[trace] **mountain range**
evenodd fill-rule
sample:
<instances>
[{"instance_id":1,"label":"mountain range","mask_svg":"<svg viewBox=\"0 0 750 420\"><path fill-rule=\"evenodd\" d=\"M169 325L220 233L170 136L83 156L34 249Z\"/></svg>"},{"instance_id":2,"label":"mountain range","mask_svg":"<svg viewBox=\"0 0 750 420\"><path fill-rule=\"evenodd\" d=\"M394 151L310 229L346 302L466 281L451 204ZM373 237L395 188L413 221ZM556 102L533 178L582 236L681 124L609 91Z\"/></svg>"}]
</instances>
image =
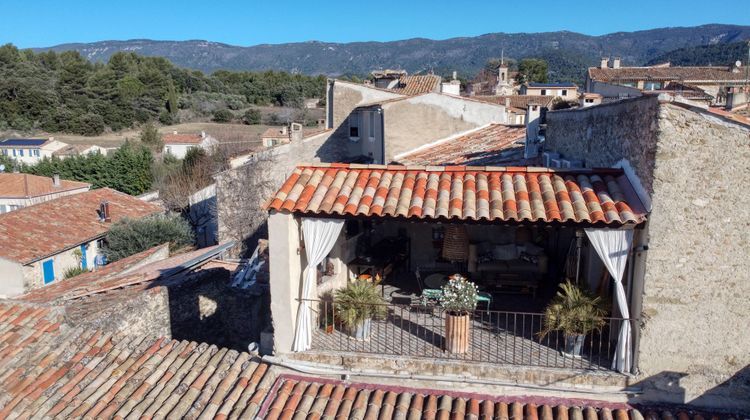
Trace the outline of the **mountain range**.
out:
<instances>
[{"instance_id":1,"label":"mountain range","mask_svg":"<svg viewBox=\"0 0 750 420\"><path fill-rule=\"evenodd\" d=\"M624 65L641 65L679 48L727 44L750 39L750 26L710 24L696 27L671 27L632 32L619 32L596 36L567 31L536 33L492 33L479 36L434 40L419 38L398 41L337 43L315 41L280 44L267 44L244 47L200 40L176 41L135 40L64 44L35 50L40 51L52 50L56 51L75 50L92 61L104 61L117 51L130 51L149 56L163 56L179 66L209 72L220 70L282 70L314 75L321 74L331 76L368 74L372 69L401 68L413 73L432 71L443 75L455 70L465 77L473 76L488 60L503 56L515 59L537 57L546 59L550 65L550 76L553 81L577 80L581 78L586 67L597 64L602 56L620 56Z\"/></svg>"}]
</instances>

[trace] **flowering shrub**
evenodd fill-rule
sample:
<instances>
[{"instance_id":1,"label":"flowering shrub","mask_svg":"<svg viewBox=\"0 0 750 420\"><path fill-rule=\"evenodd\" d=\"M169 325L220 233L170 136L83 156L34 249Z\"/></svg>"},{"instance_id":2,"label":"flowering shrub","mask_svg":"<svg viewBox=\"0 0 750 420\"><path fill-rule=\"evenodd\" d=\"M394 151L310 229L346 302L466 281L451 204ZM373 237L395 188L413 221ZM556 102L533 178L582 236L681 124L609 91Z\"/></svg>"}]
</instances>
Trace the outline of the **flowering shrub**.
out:
<instances>
[{"instance_id":1,"label":"flowering shrub","mask_svg":"<svg viewBox=\"0 0 750 420\"><path fill-rule=\"evenodd\" d=\"M466 315L475 309L477 304L477 295L478 293L476 285L459 274L454 274L450 279L448 283L442 287L442 295L440 298L440 303L451 315Z\"/></svg>"}]
</instances>

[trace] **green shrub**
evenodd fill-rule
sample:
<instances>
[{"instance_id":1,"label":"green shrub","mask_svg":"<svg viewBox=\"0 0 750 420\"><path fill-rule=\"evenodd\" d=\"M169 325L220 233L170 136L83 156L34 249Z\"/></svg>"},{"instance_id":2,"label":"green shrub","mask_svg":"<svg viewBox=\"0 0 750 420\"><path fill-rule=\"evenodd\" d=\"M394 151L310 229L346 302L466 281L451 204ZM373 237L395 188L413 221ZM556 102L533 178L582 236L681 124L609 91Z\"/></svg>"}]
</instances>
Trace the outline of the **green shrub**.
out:
<instances>
[{"instance_id":1,"label":"green shrub","mask_svg":"<svg viewBox=\"0 0 750 420\"><path fill-rule=\"evenodd\" d=\"M256 125L261 124L262 115L260 110L256 109L248 109L244 114L242 118L243 123L247 125Z\"/></svg>"},{"instance_id":2,"label":"green shrub","mask_svg":"<svg viewBox=\"0 0 750 420\"><path fill-rule=\"evenodd\" d=\"M230 110L226 109L220 109L213 112L213 116L212 120L215 122L222 123L227 123L231 121L234 117L234 116Z\"/></svg>"},{"instance_id":3,"label":"green shrub","mask_svg":"<svg viewBox=\"0 0 750 420\"><path fill-rule=\"evenodd\" d=\"M170 251L194 244L194 234L189 223L179 215L170 214L168 215L155 215L140 219L123 219L113 224L106 236L106 244L104 251L108 261L112 262L149 249L160 244L169 243Z\"/></svg>"},{"instance_id":4,"label":"green shrub","mask_svg":"<svg viewBox=\"0 0 750 420\"><path fill-rule=\"evenodd\" d=\"M82 274L89 272L90 271L79 266L75 267L71 267L65 270L63 277L65 279L71 278L79 275Z\"/></svg>"}]
</instances>

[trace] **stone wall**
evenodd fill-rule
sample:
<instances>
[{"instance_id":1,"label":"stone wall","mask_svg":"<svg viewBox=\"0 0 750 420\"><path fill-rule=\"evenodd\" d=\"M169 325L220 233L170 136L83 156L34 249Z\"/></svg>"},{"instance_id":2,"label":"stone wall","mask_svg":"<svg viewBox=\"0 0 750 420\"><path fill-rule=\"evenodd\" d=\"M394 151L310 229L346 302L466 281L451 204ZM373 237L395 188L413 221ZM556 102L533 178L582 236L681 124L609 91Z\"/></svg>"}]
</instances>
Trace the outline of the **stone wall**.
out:
<instances>
[{"instance_id":1,"label":"stone wall","mask_svg":"<svg viewBox=\"0 0 750 420\"><path fill-rule=\"evenodd\" d=\"M491 123L504 123L508 121L504 106L434 93L417 96L404 100L383 104L384 122L385 162L392 162L395 156L443 138Z\"/></svg>"},{"instance_id":2,"label":"stone wall","mask_svg":"<svg viewBox=\"0 0 750 420\"><path fill-rule=\"evenodd\" d=\"M146 290L119 290L90 297L84 300L75 300L66 305L66 319L72 326L84 326L90 329L136 336L164 337L205 343L246 351L249 343L260 341L260 332L270 324L269 298L267 293L254 294L230 287L230 272L222 267L201 270L177 282L158 284Z\"/></svg>"},{"instance_id":3,"label":"stone wall","mask_svg":"<svg viewBox=\"0 0 750 420\"><path fill-rule=\"evenodd\" d=\"M545 143L545 150L560 153L565 157L583 159L585 167L611 167L622 159L627 159L649 194L652 193L653 170L658 130L656 115L658 104L657 97L649 96L585 108L551 111L546 114L547 129Z\"/></svg>"},{"instance_id":4,"label":"stone wall","mask_svg":"<svg viewBox=\"0 0 750 420\"><path fill-rule=\"evenodd\" d=\"M230 252L233 256L246 255L254 251L258 239L267 238L266 229L266 212L262 207L265 202L282 184L299 163L332 162L340 161L346 157L348 140L336 139L330 131L319 135L310 137L298 142L293 142L268 149L251 157L241 166L227 170L215 176L216 186L216 209L218 228L218 243L233 240L239 244Z\"/></svg>"},{"instance_id":5,"label":"stone wall","mask_svg":"<svg viewBox=\"0 0 750 420\"><path fill-rule=\"evenodd\" d=\"M645 97L579 110L549 112L546 150L563 153L567 157L585 159L586 166L610 166L623 159L628 160L650 196L652 208L646 228L649 248L645 259L643 285L642 303L637 384L645 392L638 400L750 409L750 341L750 306L747 302L750 290L750 196L744 193L750 186L750 129L684 104L661 102L655 97Z\"/></svg>"},{"instance_id":6,"label":"stone wall","mask_svg":"<svg viewBox=\"0 0 750 420\"><path fill-rule=\"evenodd\" d=\"M644 285L643 326L640 347L640 367L643 378L656 377L650 392L662 399L705 405L739 406L750 410L750 316L750 195L745 193L750 187L750 130L702 112L663 103L658 110L658 139L653 180L653 207L648 225L650 240ZM663 372L676 372L684 376L679 381L679 389L675 390Z\"/></svg>"}]
</instances>

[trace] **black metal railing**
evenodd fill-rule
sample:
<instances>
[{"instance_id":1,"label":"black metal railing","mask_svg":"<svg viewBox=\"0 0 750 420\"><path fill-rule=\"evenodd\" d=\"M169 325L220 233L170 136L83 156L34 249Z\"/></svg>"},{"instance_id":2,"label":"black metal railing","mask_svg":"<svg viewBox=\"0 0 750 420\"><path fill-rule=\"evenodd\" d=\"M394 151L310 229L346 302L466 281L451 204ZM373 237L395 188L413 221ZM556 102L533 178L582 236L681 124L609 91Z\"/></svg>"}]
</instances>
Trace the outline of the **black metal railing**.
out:
<instances>
[{"instance_id":1,"label":"black metal railing","mask_svg":"<svg viewBox=\"0 0 750 420\"><path fill-rule=\"evenodd\" d=\"M610 370L621 326L628 321L634 329L634 319L605 318L603 327L583 337L579 356L566 351L566 338L562 332L556 330L542 336L544 316L540 313L509 312L478 309L471 314L468 352L456 354L445 351L446 329L445 323L446 313L438 304L381 304L383 315L369 322L369 335L365 338L361 327L358 340L355 329L343 324L338 314L338 303L332 300L309 300L318 328L314 329L312 350L352 352L459 360L478 362L548 367L600 370Z\"/></svg>"}]
</instances>

